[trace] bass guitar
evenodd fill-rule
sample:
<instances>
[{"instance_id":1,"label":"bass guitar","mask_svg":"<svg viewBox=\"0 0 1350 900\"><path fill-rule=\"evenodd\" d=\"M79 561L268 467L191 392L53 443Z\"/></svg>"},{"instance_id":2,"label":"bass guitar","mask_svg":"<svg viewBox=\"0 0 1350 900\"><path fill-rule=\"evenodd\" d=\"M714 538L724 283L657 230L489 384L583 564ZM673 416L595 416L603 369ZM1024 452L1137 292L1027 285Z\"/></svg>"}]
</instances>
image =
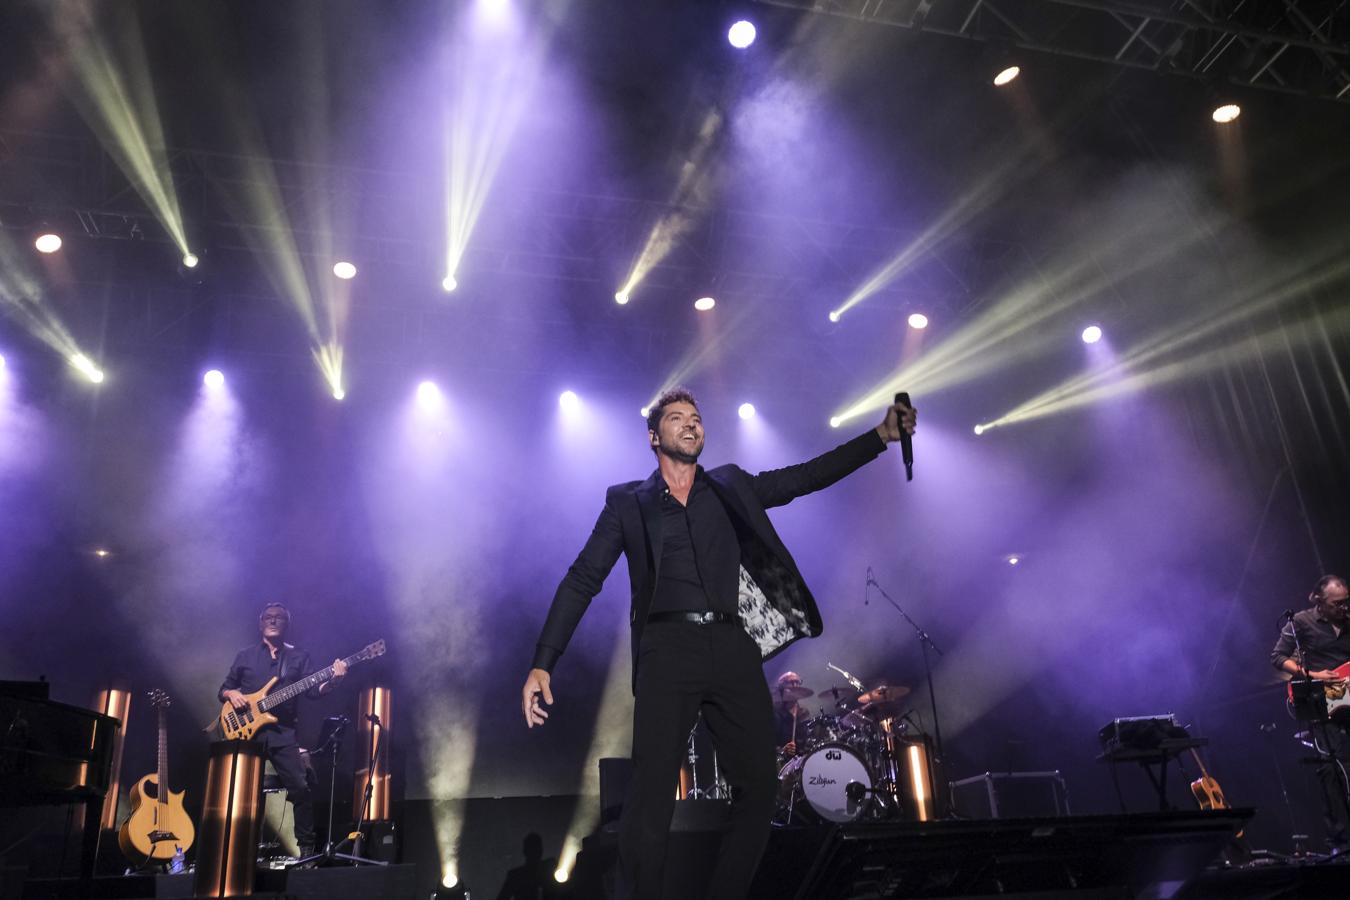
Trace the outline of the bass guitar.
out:
<instances>
[{"instance_id":1,"label":"bass guitar","mask_svg":"<svg viewBox=\"0 0 1350 900\"><path fill-rule=\"evenodd\" d=\"M269 694L277 680L274 676L257 692L243 696L247 704L239 709L227 701L223 706L219 720L222 732L226 740L249 740L264 726L278 720L270 711L298 697L311 689L332 679L334 674L333 667L329 666ZM370 644L357 653L345 659L345 664L349 667L359 662L376 658L386 653L385 641L381 639Z\"/></svg>"},{"instance_id":2,"label":"bass guitar","mask_svg":"<svg viewBox=\"0 0 1350 900\"><path fill-rule=\"evenodd\" d=\"M168 786L167 735L166 712L171 702L169 696L160 689L149 692L151 703L158 709L158 750L157 771L141 778L129 791L131 813L119 829L118 842L123 853L136 867L170 862L178 852L187 852L195 838L195 827L184 809L184 792L171 792ZM153 797L146 788L154 786Z\"/></svg>"}]
</instances>

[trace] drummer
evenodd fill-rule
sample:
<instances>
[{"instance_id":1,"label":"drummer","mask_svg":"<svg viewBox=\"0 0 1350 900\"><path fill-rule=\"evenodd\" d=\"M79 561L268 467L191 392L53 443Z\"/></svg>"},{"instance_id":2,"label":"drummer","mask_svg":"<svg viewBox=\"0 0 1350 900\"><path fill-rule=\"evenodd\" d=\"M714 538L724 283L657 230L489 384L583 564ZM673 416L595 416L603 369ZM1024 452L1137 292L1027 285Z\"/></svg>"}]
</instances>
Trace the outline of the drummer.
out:
<instances>
[{"instance_id":1,"label":"drummer","mask_svg":"<svg viewBox=\"0 0 1350 900\"><path fill-rule=\"evenodd\" d=\"M801 677L796 672L788 671L778 677L772 689L773 694L776 732L780 758L794 756L797 751L797 741L805 737L804 723L809 716L808 711L799 704L799 700L811 696L811 691L804 688Z\"/></svg>"}]
</instances>

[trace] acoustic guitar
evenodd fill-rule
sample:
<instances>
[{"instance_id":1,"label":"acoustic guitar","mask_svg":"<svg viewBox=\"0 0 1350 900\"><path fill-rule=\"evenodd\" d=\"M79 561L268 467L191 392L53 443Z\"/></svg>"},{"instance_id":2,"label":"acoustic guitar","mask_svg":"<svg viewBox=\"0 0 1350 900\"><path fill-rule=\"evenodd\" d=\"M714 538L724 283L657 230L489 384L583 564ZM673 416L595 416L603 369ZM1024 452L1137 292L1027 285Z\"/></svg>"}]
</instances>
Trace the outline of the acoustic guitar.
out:
<instances>
[{"instance_id":1,"label":"acoustic guitar","mask_svg":"<svg viewBox=\"0 0 1350 900\"><path fill-rule=\"evenodd\" d=\"M1226 809L1230 808L1227 803L1219 783L1208 772L1202 759L1193 747L1190 752L1194 758L1201 772L1201 777L1191 782L1190 787L1200 808L1206 810ZM1243 831L1238 831L1235 837L1239 838L1243 837Z\"/></svg>"},{"instance_id":2,"label":"acoustic guitar","mask_svg":"<svg viewBox=\"0 0 1350 900\"><path fill-rule=\"evenodd\" d=\"M250 740L263 726L277 721L277 717L269 711L295 699L316 686L331 680L334 674L333 667L329 666L272 693L268 693L277 680L274 676L257 692L244 696L247 705L237 709L229 702L224 702L219 721L224 737L229 740ZM386 650L384 639L380 639L368 645L356 654L346 658L344 662L349 668L359 662L376 658L384 654Z\"/></svg>"},{"instance_id":3,"label":"acoustic guitar","mask_svg":"<svg viewBox=\"0 0 1350 900\"><path fill-rule=\"evenodd\" d=\"M118 843L125 856L137 867L170 862L178 851L186 852L192 845L195 838L195 827L184 809L184 791L173 792L169 789L166 712L171 702L168 694L161 690L152 690L148 696L158 712L158 750L157 771L139 779L129 792L131 812L119 830ZM153 797L148 788L153 785Z\"/></svg>"}]
</instances>

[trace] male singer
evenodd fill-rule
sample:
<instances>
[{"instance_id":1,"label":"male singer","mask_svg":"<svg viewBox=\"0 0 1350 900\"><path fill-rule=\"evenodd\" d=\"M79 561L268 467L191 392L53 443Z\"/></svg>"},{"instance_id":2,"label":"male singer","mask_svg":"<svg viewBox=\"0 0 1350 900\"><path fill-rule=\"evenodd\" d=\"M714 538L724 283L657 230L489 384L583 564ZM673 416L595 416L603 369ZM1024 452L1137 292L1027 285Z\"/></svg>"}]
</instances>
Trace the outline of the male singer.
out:
<instances>
[{"instance_id":1,"label":"male singer","mask_svg":"<svg viewBox=\"0 0 1350 900\"><path fill-rule=\"evenodd\" d=\"M706 470L696 464L704 445L704 428L694 396L678 387L663 394L650 408L646 430L658 467L646 480L611 486L592 534L555 592L521 696L527 726L542 725L549 714L539 703L553 704L550 674L584 612L621 554L627 558L631 591L630 617L634 683L633 774L621 821L620 852L622 893L643 900L659 899L681 749L700 709L717 748L719 761L733 791L731 819L713 871L710 898L742 898L747 893L766 842L776 795L774 714L761 663L796 639L820 635L823 626L815 601L765 511L831 485L881 454L888 444L914 432L916 411L900 403L888 408L881 425L806 463L752 475L732 464Z\"/></svg>"}]
</instances>

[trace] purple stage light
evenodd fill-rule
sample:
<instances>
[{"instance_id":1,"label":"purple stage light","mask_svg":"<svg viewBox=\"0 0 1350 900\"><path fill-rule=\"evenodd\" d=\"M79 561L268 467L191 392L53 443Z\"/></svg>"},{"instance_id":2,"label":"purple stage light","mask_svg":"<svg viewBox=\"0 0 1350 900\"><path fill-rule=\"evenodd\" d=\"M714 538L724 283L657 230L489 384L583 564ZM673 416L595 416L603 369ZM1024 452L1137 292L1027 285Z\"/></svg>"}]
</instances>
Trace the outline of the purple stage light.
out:
<instances>
[{"instance_id":1,"label":"purple stage light","mask_svg":"<svg viewBox=\"0 0 1350 900\"><path fill-rule=\"evenodd\" d=\"M747 20L739 20L730 26L727 35L727 39L732 46L738 49L748 48L755 41L757 32L755 25Z\"/></svg>"},{"instance_id":2,"label":"purple stage light","mask_svg":"<svg viewBox=\"0 0 1350 900\"><path fill-rule=\"evenodd\" d=\"M222 372L217 369L213 369L206 372L203 377L203 381L206 386L213 389L219 388L223 386L225 382L225 378Z\"/></svg>"},{"instance_id":3,"label":"purple stage light","mask_svg":"<svg viewBox=\"0 0 1350 900\"><path fill-rule=\"evenodd\" d=\"M1084 343L1091 344L1097 343L1103 336L1103 332L1101 328L1095 324L1085 327L1081 334L1081 339Z\"/></svg>"}]
</instances>

